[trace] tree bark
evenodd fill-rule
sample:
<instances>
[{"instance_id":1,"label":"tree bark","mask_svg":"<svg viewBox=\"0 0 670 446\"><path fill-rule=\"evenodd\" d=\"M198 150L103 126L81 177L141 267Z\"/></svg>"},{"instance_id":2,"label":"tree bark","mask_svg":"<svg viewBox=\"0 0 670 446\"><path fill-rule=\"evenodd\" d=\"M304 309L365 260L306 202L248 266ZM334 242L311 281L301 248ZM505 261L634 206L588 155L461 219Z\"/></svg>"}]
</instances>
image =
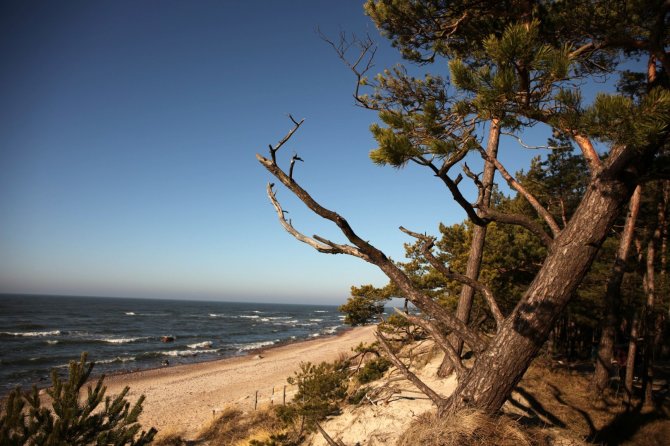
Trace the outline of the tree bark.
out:
<instances>
[{"instance_id":1,"label":"tree bark","mask_svg":"<svg viewBox=\"0 0 670 446\"><path fill-rule=\"evenodd\" d=\"M490 206L491 190L495 173L495 166L491 160L497 157L500 137L500 119L492 119L487 144L487 155L482 180L484 191L482 202L485 207ZM487 227L475 225L472 229L472 238L465 276L474 280L478 280L483 256ZM475 291L473 287L463 284L455 316L466 324L469 322ZM446 354L438 370L438 376L443 377L453 373L454 367ZM463 347L463 341L455 336L450 341L454 346L457 354L461 355Z\"/></svg>"},{"instance_id":2,"label":"tree bark","mask_svg":"<svg viewBox=\"0 0 670 446\"><path fill-rule=\"evenodd\" d=\"M442 412L467 407L475 407L489 413L497 412L523 375L546 340L557 319L573 295L593 261L597 252L624 204L630 199L635 185L618 177L622 173L620 169L608 174L605 167L591 182L580 205L568 224L556 239L540 270L523 297L497 334L491 340L487 349L478 356L471 370L460 382ZM625 151L620 151L608 160L610 170L614 164L625 163L621 158Z\"/></svg>"},{"instance_id":3,"label":"tree bark","mask_svg":"<svg viewBox=\"0 0 670 446\"><path fill-rule=\"evenodd\" d=\"M640 321L638 312L636 311L631 322L630 338L626 363L626 370L624 384L628 403L630 404L633 398L633 387L635 371L635 366L637 350L637 343L639 335L639 327Z\"/></svg>"},{"instance_id":4,"label":"tree bark","mask_svg":"<svg viewBox=\"0 0 670 446\"><path fill-rule=\"evenodd\" d=\"M645 372L643 376L644 394L643 407L653 407L653 389L654 363L657 340L660 339L663 322L663 318L658 315L656 310L657 300L657 293L655 269L657 247L662 245L662 237L664 228L666 224L666 212L668 205L668 194L664 191L658 196L656 226L652 236L647 245L645 278L644 285L647 296L645 308L645 324L644 337L645 341L644 364ZM659 184L663 191L665 184Z\"/></svg>"},{"instance_id":5,"label":"tree bark","mask_svg":"<svg viewBox=\"0 0 670 446\"><path fill-rule=\"evenodd\" d=\"M621 237L619 246L615 258L614 266L608 279L605 297L605 316L602 326L602 332L597 354L593 382L594 397L601 398L609 385L609 380L612 373L612 362L616 332L619 320L620 290L624 275L626 271L625 265L629 254L641 201L641 186L637 186L630 201L629 210Z\"/></svg>"}]
</instances>

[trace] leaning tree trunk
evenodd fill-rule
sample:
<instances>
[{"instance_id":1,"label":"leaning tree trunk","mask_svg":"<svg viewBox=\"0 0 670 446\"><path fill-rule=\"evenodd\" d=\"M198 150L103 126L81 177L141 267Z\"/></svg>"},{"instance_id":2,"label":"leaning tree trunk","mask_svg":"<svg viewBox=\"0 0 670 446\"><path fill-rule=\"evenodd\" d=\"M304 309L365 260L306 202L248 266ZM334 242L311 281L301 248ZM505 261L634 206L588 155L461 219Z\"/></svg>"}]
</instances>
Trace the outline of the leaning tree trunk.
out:
<instances>
[{"instance_id":1,"label":"leaning tree trunk","mask_svg":"<svg viewBox=\"0 0 670 446\"><path fill-rule=\"evenodd\" d=\"M497 158L500 136L500 119L492 119L490 127L487 145L487 156L489 160L486 160L482 180L484 191L483 203L487 208L490 204L491 190L495 173L495 165L491 160ZM478 281L483 256L487 227L475 225L472 230L472 239L466 267L465 277ZM475 291L473 287L463 284L456 312L456 316L465 323L469 322ZM437 375L443 377L450 374L453 370L453 364L446 354ZM463 347L463 340L453 337L450 341L454 346L457 354L461 354Z\"/></svg>"},{"instance_id":2,"label":"leaning tree trunk","mask_svg":"<svg viewBox=\"0 0 670 446\"><path fill-rule=\"evenodd\" d=\"M621 237L613 268L607 282L605 298L605 316L602 326L602 332L597 354L593 382L594 397L601 398L608 386L610 377L612 373L612 363L615 337L619 319L620 289L626 269L625 266L633 238L637 216L640 208L641 186L637 186L630 201L629 210Z\"/></svg>"},{"instance_id":3,"label":"leaning tree trunk","mask_svg":"<svg viewBox=\"0 0 670 446\"><path fill-rule=\"evenodd\" d=\"M635 186L618 178L601 173L592 180L580 205L568 224L555 240L543 265L521 300L484 351L477 358L471 370L461 380L442 412L455 410L466 407L473 407L492 413L500 409L546 340L557 319L568 303L591 265L599 248L623 206L629 200Z\"/></svg>"}]
</instances>

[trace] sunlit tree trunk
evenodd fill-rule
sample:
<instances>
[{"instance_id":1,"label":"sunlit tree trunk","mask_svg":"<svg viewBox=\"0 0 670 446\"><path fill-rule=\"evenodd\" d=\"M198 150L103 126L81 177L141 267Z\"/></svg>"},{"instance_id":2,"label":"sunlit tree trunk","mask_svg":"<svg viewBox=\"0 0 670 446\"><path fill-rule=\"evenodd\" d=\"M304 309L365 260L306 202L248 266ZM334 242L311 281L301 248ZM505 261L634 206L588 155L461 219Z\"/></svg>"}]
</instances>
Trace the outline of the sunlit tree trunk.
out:
<instances>
[{"instance_id":1,"label":"sunlit tree trunk","mask_svg":"<svg viewBox=\"0 0 670 446\"><path fill-rule=\"evenodd\" d=\"M499 410L547 339L552 328L576 290L593 261L601 244L618 215L622 206L628 201L634 189L621 181L611 178L594 178L570 222L556 239L544 263L522 299L489 344L487 349L477 358L472 368L459 383L448 403L442 408L442 412L468 407L475 407L490 413Z\"/></svg>"},{"instance_id":2,"label":"sunlit tree trunk","mask_svg":"<svg viewBox=\"0 0 670 446\"><path fill-rule=\"evenodd\" d=\"M477 280L479 276L483 256L487 227L475 225L472 230L472 238L465 275L469 278ZM467 324L469 322L475 290L471 286L463 285L460 296L456 312L456 316L461 320ZM499 119L493 119L490 124L489 135L487 145L487 155L491 160L497 157L500 135L500 123ZM491 162L486 160L482 181L482 183L485 189L483 201L486 207L490 206L491 190L495 173L495 165ZM453 365L446 355L438 371L438 376L448 376L453 370ZM463 346L463 341L453 336L450 340L455 345L456 353L461 354Z\"/></svg>"},{"instance_id":3,"label":"sunlit tree trunk","mask_svg":"<svg viewBox=\"0 0 670 446\"><path fill-rule=\"evenodd\" d=\"M630 201L629 210L621 237L613 268L607 282L605 301L605 316L602 326L602 332L597 354L593 382L593 390L596 397L601 397L607 388L612 371L612 363L616 331L619 321L620 289L626 269L626 264L633 238L638 213L640 208L641 186L637 186Z\"/></svg>"}]
</instances>

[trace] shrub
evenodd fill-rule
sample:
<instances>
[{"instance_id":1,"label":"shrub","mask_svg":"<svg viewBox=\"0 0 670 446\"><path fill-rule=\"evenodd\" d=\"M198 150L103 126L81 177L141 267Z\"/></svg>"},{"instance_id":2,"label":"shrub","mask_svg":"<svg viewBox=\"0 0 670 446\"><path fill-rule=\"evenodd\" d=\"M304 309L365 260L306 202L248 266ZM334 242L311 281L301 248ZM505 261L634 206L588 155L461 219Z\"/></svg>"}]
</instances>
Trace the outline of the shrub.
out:
<instances>
[{"instance_id":1,"label":"shrub","mask_svg":"<svg viewBox=\"0 0 670 446\"><path fill-rule=\"evenodd\" d=\"M86 363L87 354L83 353L80 362L70 361L68 381L62 381L54 369L52 373L53 386L46 391L51 398L51 408L43 406L36 386L29 392L23 392L18 388L10 392L0 419L0 444L5 445L92 445L139 446L149 444L157 433L152 427L147 433L143 431L138 435L141 428L137 421L142 410L143 396L132 406L125 398L129 389L127 386L116 398L105 397L106 389L103 385L104 375L97 382L95 388L88 386L87 397L80 402L80 391L88 379L93 368L94 363ZM104 407L99 407L104 399Z\"/></svg>"},{"instance_id":2,"label":"shrub","mask_svg":"<svg viewBox=\"0 0 670 446\"><path fill-rule=\"evenodd\" d=\"M378 358L373 360L366 363L360 370L357 376L359 383L364 384L374 381L382 377L384 373L388 370L391 364L389 360L383 357Z\"/></svg>"},{"instance_id":3,"label":"shrub","mask_svg":"<svg viewBox=\"0 0 670 446\"><path fill-rule=\"evenodd\" d=\"M298 433L302 433L304 429L312 430L315 426L315 422L323 419L328 416L338 414L340 410L339 405L347 395L347 370L349 365L347 361L337 361L332 363L321 362L318 366L311 363L301 363L299 371L295 372L295 376L287 378L290 385L298 385L298 390L289 405L277 407L277 414L282 421L288 424L299 423Z\"/></svg>"}]
</instances>

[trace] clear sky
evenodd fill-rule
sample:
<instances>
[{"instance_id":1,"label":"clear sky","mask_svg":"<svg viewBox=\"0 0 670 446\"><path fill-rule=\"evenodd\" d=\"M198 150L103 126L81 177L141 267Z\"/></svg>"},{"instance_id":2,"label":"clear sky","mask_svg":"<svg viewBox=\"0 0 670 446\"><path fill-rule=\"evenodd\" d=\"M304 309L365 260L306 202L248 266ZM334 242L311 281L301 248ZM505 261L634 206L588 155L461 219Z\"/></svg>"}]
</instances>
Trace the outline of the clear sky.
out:
<instances>
[{"instance_id":1,"label":"clear sky","mask_svg":"<svg viewBox=\"0 0 670 446\"><path fill-rule=\"evenodd\" d=\"M353 105L353 76L315 32L317 27L333 38L341 31L369 34L382 44L375 67L380 70L401 60L380 36L357 0L225 1L11 1L0 3L0 187L0 292L260 301L340 303L347 299L350 284L386 283L381 273L358 259L320 254L293 239L281 228L264 191L270 176L253 156L258 152L267 155L267 144L275 144L292 126L286 114L305 119L305 124L278 156L285 167L294 150L306 161L296 167L295 178L323 204L345 216L360 235L399 260L406 239L397 226L436 233L439 221L454 223L465 218L436 179L416 166L401 171L372 165L367 154L375 146L368 129L377 116ZM278 194L298 230L342 241L335 229L311 215L282 188ZM529 156L515 148L501 155L511 171L521 168Z\"/></svg>"}]
</instances>

